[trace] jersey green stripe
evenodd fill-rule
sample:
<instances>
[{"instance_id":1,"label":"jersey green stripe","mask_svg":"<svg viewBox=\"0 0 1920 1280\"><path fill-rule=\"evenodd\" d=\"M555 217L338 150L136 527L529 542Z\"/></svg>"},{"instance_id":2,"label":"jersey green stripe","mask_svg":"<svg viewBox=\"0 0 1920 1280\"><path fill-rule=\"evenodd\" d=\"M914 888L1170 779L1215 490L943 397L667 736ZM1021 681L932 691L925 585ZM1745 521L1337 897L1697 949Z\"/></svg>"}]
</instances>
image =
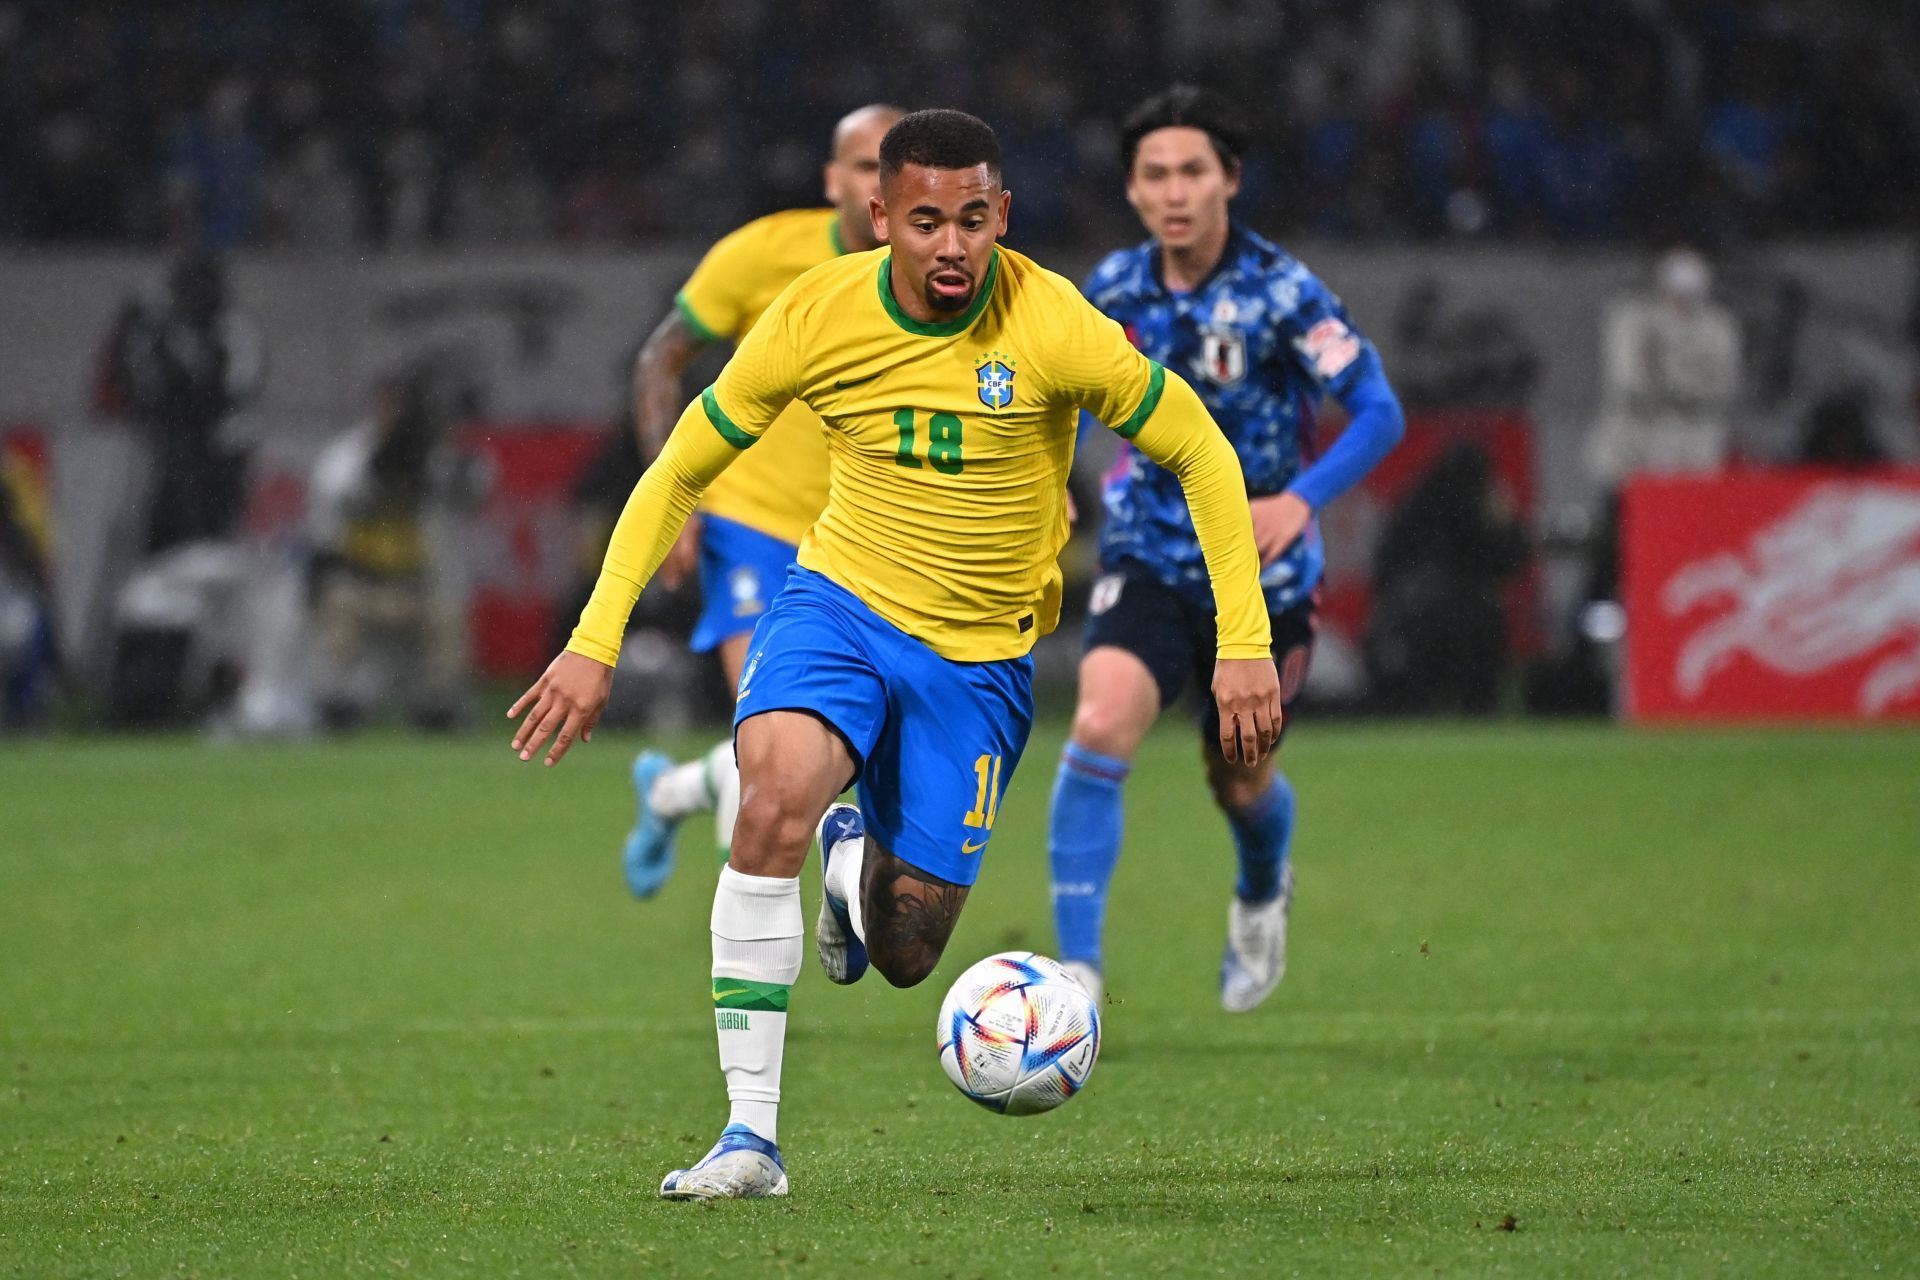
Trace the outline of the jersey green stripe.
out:
<instances>
[{"instance_id":1,"label":"jersey green stripe","mask_svg":"<svg viewBox=\"0 0 1920 1280\"><path fill-rule=\"evenodd\" d=\"M713 1000L715 1008L747 1011L786 1012L788 1008L790 986L735 978L718 977L713 979Z\"/></svg>"},{"instance_id":2,"label":"jersey green stripe","mask_svg":"<svg viewBox=\"0 0 1920 1280\"><path fill-rule=\"evenodd\" d=\"M683 289L674 296L674 304L682 319L686 324L703 343L713 343L721 340L721 336L704 323L694 310Z\"/></svg>"},{"instance_id":3,"label":"jersey green stripe","mask_svg":"<svg viewBox=\"0 0 1920 1280\"><path fill-rule=\"evenodd\" d=\"M1142 429L1157 407L1164 390L1166 373L1162 365L1150 360L1151 369L1148 387L1140 405L1128 419L1116 428L1117 434L1124 439L1130 440Z\"/></svg>"},{"instance_id":4,"label":"jersey green stripe","mask_svg":"<svg viewBox=\"0 0 1920 1280\"><path fill-rule=\"evenodd\" d=\"M718 404L714 389L711 385L702 394L701 401L703 409L710 422L728 443L739 449L745 449L756 442L757 437L743 430L730 420Z\"/></svg>"}]
</instances>

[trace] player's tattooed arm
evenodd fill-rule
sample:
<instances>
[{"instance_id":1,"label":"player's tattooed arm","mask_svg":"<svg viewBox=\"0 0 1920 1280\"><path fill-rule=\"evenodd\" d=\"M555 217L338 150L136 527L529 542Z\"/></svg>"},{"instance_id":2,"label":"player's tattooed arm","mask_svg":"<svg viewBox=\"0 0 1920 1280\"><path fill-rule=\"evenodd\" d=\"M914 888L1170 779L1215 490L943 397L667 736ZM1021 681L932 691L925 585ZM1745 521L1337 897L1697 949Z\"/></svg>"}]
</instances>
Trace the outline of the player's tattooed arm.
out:
<instances>
[{"instance_id":1,"label":"player's tattooed arm","mask_svg":"<svg viewBox=\"0 0 1920 1280\"><path fill-rule=\"evenodd\" d=\"M866 946L875 965L894 986L914 986L932 972L949 941L970 889L934 877L897 858L870 840L863 869L862 885Z\"/></svg>"},{"instance_id":2,"label":"player's tattooed arm","mask_svg":"<svg viewBox=\"0 0 1920 1280\"><path fill-rule=\"evenodd\" d=\"M648 337L636 357L633 379L634 421L643 460L651 461L662 449L687 401L681 382L684 371L707 342L676 309L670 310Z\"/></svg>"},{"instance_id":3,"label":"player's tattooed arm","mask_svg":"<svg viewBox=\"0 0 1920 1280\"><path fill-rule=\"evenodd\" d=\"M660 454L687 401L681 382L684 371L708 341L692 327L676 307L656 326L636 357L633 381L633 414L641 458L649 464ZM699 516L691 517L660 566L659 576L663 586L673 591L694 574L698 566Z\"/></svg>"}]
</instances>

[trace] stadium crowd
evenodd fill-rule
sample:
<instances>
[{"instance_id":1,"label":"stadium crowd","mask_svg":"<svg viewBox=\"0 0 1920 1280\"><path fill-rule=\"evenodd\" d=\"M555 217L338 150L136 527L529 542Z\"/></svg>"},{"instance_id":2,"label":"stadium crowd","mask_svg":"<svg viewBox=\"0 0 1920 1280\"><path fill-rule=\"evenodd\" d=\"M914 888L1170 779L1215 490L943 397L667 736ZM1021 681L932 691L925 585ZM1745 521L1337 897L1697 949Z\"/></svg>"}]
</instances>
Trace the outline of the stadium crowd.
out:
<instances>
[{"instance_id":1,"label":"stadium crowd","mask_svg":"<svg viewBox=\"0 0 1920 1280\"><path fill-rule=\"evenodd\" d=\"M764 210L816 200L819 142L845 104L875 99L967 105L991 116L1011 157L1023 241L1107 244L1134 231L1117 191L1116 114L1171 73L1207 80L1242 102L1257 140L1243 212L1275 233L1370 239L1481 235L1579 242L1693 240L1714 245L1750 235L1899 225L1920 195L1920 99L1908 70L1920 36L1920 7L1770 0L1111 0L1096 7L987 3L950 17L891 0L722 0L696 5L640 5L621 0L356 0L320 6L273 0L128 5L114 0L0 0L0 242L259 245L305 250L544 243L615 244L675 233L708 234Z\"/></svg>"}]
</instances>

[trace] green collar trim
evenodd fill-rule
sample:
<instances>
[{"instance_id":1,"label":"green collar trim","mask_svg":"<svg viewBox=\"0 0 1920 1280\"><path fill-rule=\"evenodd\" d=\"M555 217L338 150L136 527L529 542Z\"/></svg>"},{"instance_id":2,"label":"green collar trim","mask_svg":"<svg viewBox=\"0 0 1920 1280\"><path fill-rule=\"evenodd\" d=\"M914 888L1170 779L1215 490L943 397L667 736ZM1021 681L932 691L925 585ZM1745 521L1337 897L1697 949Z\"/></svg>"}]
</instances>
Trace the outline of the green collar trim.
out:
<instances>
[{"instance_id":1,"label":"green collar trim","mask_svg":"<svg viewBox=\"0 0 1920 1280\"><path fill-rule=\"evenodd\" d=\"M891 252L881 259L878 279L880 299L889 317L902 329L914 335L928 337L951 337L964 332L974 324L984 310L994 289L998 267L998 247L991 252L987 273L966 312L955 320L941 322L921 322L908 315L900 306L892 290L890 280Z\"/></svg>"},{"instance_id":2,"label":"green collar trim","mask_svg":"<svg viewBox=\"0 0 1920 1280\"><path fill-rule=\"evenodd\" d=\"M842 233L840 216L837 211L829 226L829 241L835 256L844 256L848 251Z\"/></svg>"}]
</instances>

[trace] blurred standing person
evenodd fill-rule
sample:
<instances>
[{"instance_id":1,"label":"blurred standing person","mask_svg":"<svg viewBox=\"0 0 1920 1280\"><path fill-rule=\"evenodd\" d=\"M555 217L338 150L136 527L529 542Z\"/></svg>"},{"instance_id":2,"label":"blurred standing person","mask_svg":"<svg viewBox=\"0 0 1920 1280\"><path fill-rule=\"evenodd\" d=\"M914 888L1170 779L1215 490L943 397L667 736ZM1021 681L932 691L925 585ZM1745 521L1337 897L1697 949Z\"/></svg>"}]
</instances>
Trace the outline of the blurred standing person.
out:
<instances>
[{"instance_id":1,"label":"blurred standing person","mask_svg":"<svg viewBox=\"0 0 1920 1280\"><path fill-rule=\"evenodd\" d=\"M1524 567L1529 552L1526 534L1483 446L1457 442L1440 455L1395 509L1375 550L1372 579L1374 602L1366 627L1365 652L1369 687L1376 706L1391 713L1457 713L1489 716L1496 710L1509 668L1507 621L1501 593L1506 582Z\"/></svg>"},{"instance_id":2,"label":"blurred standing person","mask_svg":"<svg viewBox=\"0 0 1920 1280\"><path fill-rule=\"evenodd\" d=\"M1675 473L1715 471L1728 459L1731 412L1740 388L1742 345L1734 315L1711 297L1712 271L1704 256L1687 247L1666 252L1657 265L1654 291L1615 300L1607 309L1603 332L1601 413L1588 442L1587 459L1592 476L1610 491L1636 472Z\"/></svg>"},{"instance_id":3,"label":"blurred standing person","mask_svg":"<svg viewBox=\"0 0 1920 1280\"><path fill-rule=\"evenodd\" d=\"M1568 710L1603 712L1611 701L1612 671L1611 648L1619 638L1620 489L1635 474L1712 473L1726 464L1731 448L1731 411L1740 392L1744 351L1733 314L1713 299L1711 266L1698 251L1681 245L1666 252L1656 264L1653 289L1610 301L1603 321L1601 410L1586 442L1587 469L1603 494L1588 546L1585 586L1576 602L1572 645L1550 683L1558 690L1538 703Z\"/></svg>"},{"instance_id":4,"label":"blurred standing person","mask_svg":"<svg viewBox=\"0 0 1920 1280\"><path fill-rule=\"evenodd\" d=\"M257 395L264 377L264 353L257 331L248 319L230 309L225 269L217 255L196 249L179 258L171 270L165 300L132 302L122 313L113 338L108 375L114 398L140 426L151 454L154 485L144 549L150 555L180 544L228 538L242 513L247 454L222 434L230 413Z\"/></svg>"},{"instance_id":5,"label":"blurred standing person","mask_svg":"<svg viewBox=\"0 0 1920 1280\"><path fill-rule=\"evenodd\" d=\"M423 728L451 728L463 719L468 668L463 601L443 586L449 570L446 525L469 510L487 487L477 460L459 453L448 437L455 413L430 371L416 370L385 381L376 391L373 415L329 444L315 463L309 501L310 590L319 655L317 691L321 719L331 729L357 725L391 682L413 723Z\"/></svg>"},{"instance_id":6,"label":"blurred standing person","mask_svg":"<svg viewBox=\"0 0 1920 1280\"><path fill-rule=\"evenodd\" d=\"M839 120L822 176L829 207L774 213L734 231L710 248L638 354L634 375L635 420L643 463L658 454L686 402L681 374L705 346L722 340L738 344L782 291L804 272L843 254L877 249L868 202L879 192L879 142L903 113L893 106L873 103ZM827 505L828 459L825 431L817 414L796 399L770 428L766 440L713 482L661 567L660 580L670 591L696 572L705 604L691 641L696 652L718 650L729 688L737 689L753 628L787 578L802 535ZM640 810L622 855L629 886L642 899L656 893L672 871L677 824L694 812L715 812L716 846L726 854L739 801L738 776L731 735L700 758L678 765L660 752L641 752L632 769Z\"/></svg>"}]
</instances>

